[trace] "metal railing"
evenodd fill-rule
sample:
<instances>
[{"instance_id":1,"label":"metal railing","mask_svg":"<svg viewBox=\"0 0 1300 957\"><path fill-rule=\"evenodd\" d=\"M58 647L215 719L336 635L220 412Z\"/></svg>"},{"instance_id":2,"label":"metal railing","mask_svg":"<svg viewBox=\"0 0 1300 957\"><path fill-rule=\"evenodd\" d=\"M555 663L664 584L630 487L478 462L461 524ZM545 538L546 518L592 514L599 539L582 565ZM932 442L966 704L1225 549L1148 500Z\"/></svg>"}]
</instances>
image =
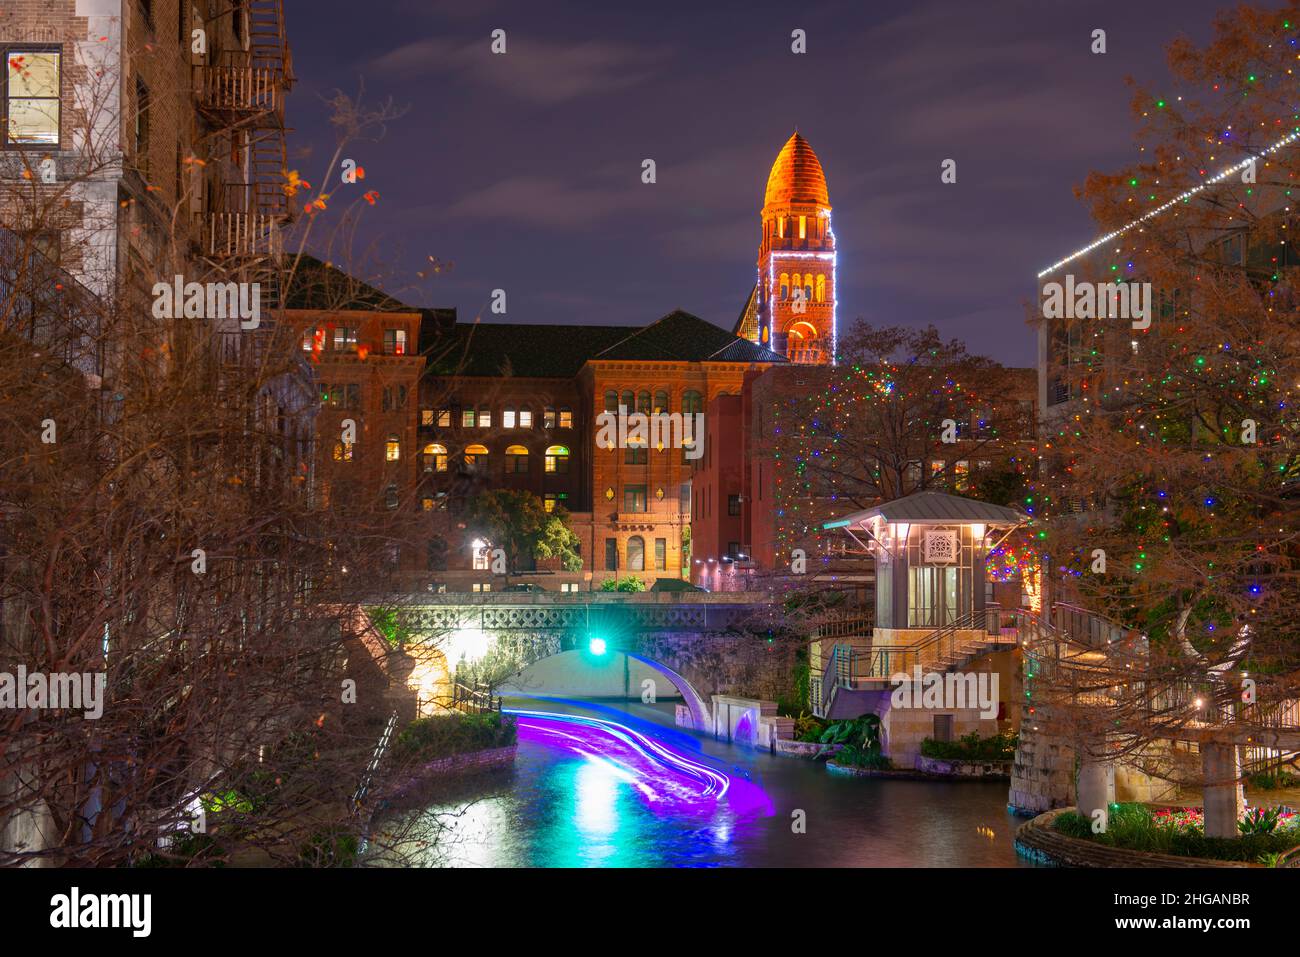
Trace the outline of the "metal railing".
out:
<instances>
[{"instance_id":1,"label":"metal railing","mask_svg":"<svg viewBox=\"0 0 1300 957\"><path fill-rule=\"evenodd\" d=\"M359 811L373 783L374 778L392 740L398 718L398 713L395 709L390 715L382 732L375 749L353 797L353 805L354 812Z\"/></svg>"},{"instance_id":2,"label":"metal railing","mask_svg":"<svg viewBox=\"0 0 1300 957\"><path fill-rule=\"evenodd\" d=\"M277 217L270 214L233 212L221 212L207 215L204 232L204 248L207 255L213 259L277 256L281 254L281 240Z\"/></svg>"},{"instance_id":3,"label":"metal railing","mask_svg":"<svg viewBox=\"0 0 1300 957\"><path fill-rule=\"evenodd\" d=\"M490 712L499 712L502 706L501 697L492 693L490 689L481 689L471 688L458 682L453 682L451 707L467 714L480 714Z\"/></svg>"},{"instance_id":4,"label":"metal railing","mask_svg":"<svg viewBox=\"0 0 1300 957\"><path fill-rule=\"evenodd\" d=\"M200 104L205 108L224 111L257 112L279 110L283 104L284 77L282 72L267 68L228 66L209 66L200 70L201 84L199 95Z\"/></svg>"}]
</instances>

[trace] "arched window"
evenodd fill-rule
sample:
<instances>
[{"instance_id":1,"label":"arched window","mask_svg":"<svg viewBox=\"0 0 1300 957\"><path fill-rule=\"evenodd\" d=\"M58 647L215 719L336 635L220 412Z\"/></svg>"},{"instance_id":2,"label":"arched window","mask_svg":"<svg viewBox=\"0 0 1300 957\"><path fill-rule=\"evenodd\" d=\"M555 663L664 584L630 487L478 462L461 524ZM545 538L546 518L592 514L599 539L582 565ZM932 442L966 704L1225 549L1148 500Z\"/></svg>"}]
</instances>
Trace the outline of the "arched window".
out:
<instances>
[{"instance_id":1,"label":"arched window","mask_svg":"<svg viewBox=\"0 0 1300 957\"><path fill-rule=\"evenodd\" d=\"M347 462L352 461L353 455L354 443L339 441L335 443L333 450L333 460L338 461Z\"/></svg>"},{"instance_id":2,"label":"arched window","mask_svg":"<svg viewBox=\"0 0 1300 957\"><path fill-rule=\"evenodd\" d=\"M637 397L637 404L636 411L644 414L648 414L652 411L651 406L651 396L649 391L640 391Z\"/></svg>"},{"instance_id":3,"label":"arched window","mask_svg":"<svg viewBox=\"0 0 1300 957\"><path fill-rule=\"evenodd\" d=\"M826 278L824 274L818 274L816 278L815 297L816 301L820 302L824 301L826 292Z\"/></svg>"},{"instance_id":4,"label":"arched window","mask_svg":"<svg viewBox=\"0 0 1300 957\"><path fill-rule=\"evenodd\" d=\"M617 412L618 404L618 395L616 391L610 390L605 393L604 404L605 411L610 412Z\"/></svg>"},{"instance_id":5,"label":"arched window","mask_svg":"<svg viewBox=\"0 0 1300 957\"><path fill-rule=\"evenodd\" d=\"M480 444L474 444L466 447L464 454L464 463L467 470L472 471L480 471L485 470L488 464L488 451L486 447Z\"/></svg>"},{"instance_id":6,"label":"arched window","mask_svg":"<svg viewBox=\"0 0 1300 957\"><path fill-rule=\"evenodd\" d=\"M528 470L528 451L523 445L511 445L505 451L507 473L520 474L526 474Z\"/></svg>"},{"instance_id":7,"label":"arched window","mask_svg":"<svg viewBox=\"0 0 1300 957\"><path fill-rule=\"evenodd\" d=\"M399 461L401 456L400 444L400 439L398 435L394 433L388 435L385 447L385 455L386 461L392 462Z\"/></svg>"},{"instance_id":8,"label":"arched window","mask_svg":"<svg viewBox=\"0 0 1300 957\"><path fill-rule=\"evenodd\" d=\"M448 455L447 450L443 445L436 443L427 443L422 450L423 471L428 472L446 472L448 467Z\"/></svg>"},{"instance_id":9,"label":"arched window","mask_svg":"<svg viewBox=\"0 0 1300 957\"><path fill-rule=\"evenodd\" d=\"M552 445L545 450L545 472L551 474L567 474L569 470L569 449L561 445Z\"/></svg>"},{"instance_id":10,"label":"arched window","mask_svg":"<svg viewBox=\"0 0 1300 957\"><path fill-rule=\"evenodd\" d=\"M669 399L667 391L661 390L655 391L654 402L654 407L653 411L656 413L667 413L670 411L669 406Z\"/></svg>"},{"instance_id":11,"label":"arched window","mask_svg":"<svg viewBox=\"0 0 1300 957\"><path fill-rule=\"evenodd\" d=\"M806 274L804 277L804 302L811 302L813 298L813 278L811 274Z\"/></svg>"},{"instance_id":12,"label":"arched window","mask_svg":"<svg viewBox=\"0 0 1300 957\"><path fill-rule=\"evenodd\" d=\"M796 273L791 276L791 289L799 289L802 285L802 278L801 274Z\"/></svg>"},{"instance_id":13,"label":"arched window","mask_svg":"<svg viewBox=\"0 0 1300 957\"><path fill-rule=\"evenodd\" d=\"M621 397L620 404L627 412L633 411L635 406L634 393L629 390L623 392Z\"/></svg>"},{"instance_id":14,"label":"arched window","mask_svg":"<svg viewBox=\"0 0 1300 957\"><path fill-rule=\"evenodd\" d=\"M781 273L779 279L779 300L785 300L789 298L789 273Z\"/></svg>"},{"instance_id":15,"label":"arched window","mask_svg":"<svg viewBox=\"0 0 1300 957\"><path fill-rule=\"evenodd\" d=\"M628 538L627 551L627 568L631 571L645 571L645 546L643 536L635 535Z\"/></svg>"},{"instance_id":16,"label":"arched window","mask_svg":"<svg viewBox=\"0 0 1300 957\"><path fill-rule=\"evenodd\" d=\"M682 400L682 412L685 414L703 413L703 403L701 394L697 391L693 390L688 390L683 393Z\"/></svg>"}]
</instances>

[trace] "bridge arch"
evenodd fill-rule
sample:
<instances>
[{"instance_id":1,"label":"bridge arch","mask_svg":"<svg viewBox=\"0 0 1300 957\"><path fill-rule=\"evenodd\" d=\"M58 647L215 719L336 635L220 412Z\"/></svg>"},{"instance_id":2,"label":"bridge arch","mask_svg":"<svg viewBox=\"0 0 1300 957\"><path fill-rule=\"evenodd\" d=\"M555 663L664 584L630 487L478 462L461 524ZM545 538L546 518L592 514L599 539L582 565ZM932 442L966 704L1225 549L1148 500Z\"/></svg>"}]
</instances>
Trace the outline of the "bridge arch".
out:
<instances>
[{"instance_id":1,"label":"bridge arch","mask_svg":"<svg viewBox=\"0 0 1300 957\"><path fill-rule=\"evenodd\" d=\"M705 699L688 678L661 661L624 649L610 649L595 656L588 648L571 648L540 655L497 687L498 693L508 697L513 695L543 697L640 698L645 680L650 679L659 687L659 679L665 679L680 696L691 717L692 725L696 730L707 730L712 727L711 710ZM655 690L656 697L664 697L662 690Z\"/></svg>"}]
</instances>

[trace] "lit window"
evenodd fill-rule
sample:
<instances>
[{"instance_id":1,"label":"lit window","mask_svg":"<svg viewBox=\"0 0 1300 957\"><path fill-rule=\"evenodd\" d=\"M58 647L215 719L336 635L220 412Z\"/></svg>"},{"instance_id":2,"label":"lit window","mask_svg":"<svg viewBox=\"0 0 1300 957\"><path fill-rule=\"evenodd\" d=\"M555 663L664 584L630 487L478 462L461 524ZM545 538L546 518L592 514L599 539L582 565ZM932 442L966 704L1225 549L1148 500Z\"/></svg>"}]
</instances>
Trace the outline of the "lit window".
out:
<instances>
[{"instance_id":1,"label":"lit window","mask_svg":"<svg viewBox=\"0 0 1300 957\"><path fill-rule=\"evenodd\" d=\"M815 293L815 298L818 303L824 301L826 294L826 278L824 274L818 274L816 278Z\"/></svg>"},{"instance_id":2,"label":"lit window","mask_svg":"<svg viewBox=\"0 0 1300 957\"><path fill-rule=\"evenodd\" d=\"M563 429L568 429L572 428L572 411L568 408L561 408L559 411L559 427Z\"/></svg>"},{"instance_id":3,"label":"lit window","mask_svg":"<svg viewBox=\"0 0 1300 957\"><path fill-rule=\"evenodd\" d=\"M545 452L545 461L544 468L546 473L557 474L567 474L569 470L569 449L561 445L554 445L547 448Z\"/></svg>"},{"instance_id":4,"label":"lit window","mask_svg":"<svg viewBox=\"0 0 1300 957\"><path fill-rule=\"evenodd\" d=\"M436 443L427 443L422 451L423 468L425 472L445 472L448 468L448 451L443 445Z\"/></svg>"},{"instance_id":5,"label":"lit window","mask_svg":"<svg viewBox=\"0 0 1300 957\"><path fill-rule=\"evenodd\" d=\"M801 240L806 238L807 228L807 219L806 215L799 215L799 237Z\"/></svg>"},{"instance_id":6,"label":"lit window","mask_svg":"<svg viewBox=\"0 0 1300 957\"><path fill-rule=\"evenodd\" d=\"M645 486L626 486L624 490L624 506L623 511L627 513L643 513L647 511L647 495Z\"/></svg>"},{"instance_id":7,"label":"lit window","mask_svg":"<svg viewBox=\"0 0 1300 957\"><path fill-rule=\"evenodd\" d=\"M318 334L318 330L314 328L310 328L304 331L302 346L303 351L311 352L315 348Z\"/></svg>"},{"instance_id":8,"label":"lit window","mask_svg":"<svg viewBox=\"0 0 1300 957\"><path fill-rule=\"evenodd\" d=\"M44 145L58 145L60 133L60 80L61 56L59 52L12 48L6 51L7 94L5 114L8 118L5 140L5 147Z\"/></svg>"},{"instance_id":9,"label":"lit window","mask_svg":"<svg viewBox=\"0 0 1300 957\"><path fill-rule=\"evenodd\" d=\"M436 423L438 427L445 428L449 428L451 425L451 410L443 409L437 412L437 419Z\"/></svg>"},{"instance_id":10,"label":"lit window","mask_svg":"<svg viewBox=\"0 0 1300 957\"><path fill-rule=\"evenodd\" d=\"M355 352L357 348L357 330L354 328L340 327L336 327L334 331L333 347L335 351L342 351Z\"/></svg>"},{"instance_id":11,"label":"lit window","mask_svg":"<svg viewBox=\"0 0 1300 957\"><path fill-rule=\"evenodd\" d=\"M475 426L477 414L475 409L464 409L462 413L462 427L471 428Z\"/></svg>"},{"instance_id":12,"label":"lit window","mask_svg":"<svg viewBox=\"0 0 1300 957\"><path fill-rule=\"evenodd\" d=\"M627 549L627 568L631 571L645 571L645 546L643 536L635 535L628 538Z\"/></svg>"},{"instance_id":13,"label":"lit window","mask_svg":"<svg viewBox=\"0 0 1300 957\"><path fill-rule=\"evenodd\" d=\"M486 447L480 444L476 444L466 447L464 454L464 462L467 470L476 471L486 467L488 463L488 451Z\"/></svg>"},{"instance_id":14,"label":"lit window","mask_svg":"<svg viewBox=\"0 0 1300 957\"><path fill-rule=\"evenodd\" d=\"M490 550L487 543L480 539L474 539L470 546L472 554L472 566L474 570L488 570L490 561Z\"/></svg>"},{"instance_id":15,"label":"lit window","mask_svg":"<svg viewBox=\"0 0 1300 957\"><path fill-rule=\"evenodd\" d=\"M392 462L400 460L400 440L398 434L389 434L385 447L385 455L386 461Z\"/></svg>"},{"instance_id":16,"label":"lit window","mask_svg":"<svg viewBox=\"0 0 1300 957\"><path fill-rule=\"evenodd\" d=\"M480 408L478 415L478 426L481 428L490 428L492 416L490 409L486 408Z\"/></svg>"},{"instance_id":17,"label":"lit window","mask_svg":"<svg viewBox=\"0 0 1300 957\"><path fill-rule=\"evenodd\" d=\"M524 474L528 472L528 451L523 445L510 445L505 452L507 473Z\"/></svg>"},{"instance_id":18,"label":"lit window","mask_svg":"<svg viewBox=\"0 0 1300 957\"><path fill-rule=\"evenodd\" d=\"M516 417L515 410L511 408L507 408L503 411L502 424L505 429L511 429L515 428L515 423Z\"/></svg>"},{"instance_id":19,"label":"lit window","mask_svg":"<svg viewBox=\"0 0 1300 957\"><path fill-rule=\"evenodd\" d=\"M528 409L519 409L519 427L526 429L532 428L533 422L533 418L532 411Z\"/></svg>"},{"instance_id":20,"label":"lit window","mask_svg":"<svg viewBox=\"0 0 1300 957\"><path fill-rule=\"evenodd\" d=\"M390 355L405 355L407 351L407 334L405 329L386 329L384 333L384 353Z\"/></svg>"},{"instance_id":21,"label":"lit window","mask_svg":"<svg viewBox=\"0 0 1300 957\"><path fill-rule=\"evenodd\" d=\"M555 427L556 421L555 409L550 406L544 407L543 422L543 428L547 429L551 429Z\"/></svg>"},{"instance_id":22,"label":"lit window","mask_svg":"<svg viewBox=\"0 0 1300 957\"><path fill-rule=\"evenodd\" d=\"M428 409L422 409L420 415L420 423L421 427L430 427L434 425L434 410Z\"/></svg>"},{"instance_id":23,"label":"lit window","mask_svg":"<svg viewBox=\"0 0 1300 957\"><path fill-rule=\"evenodd\" d=\"M430 496L423 496L421 499L421 511L430 511L434 510L434 499Z\"/></svg>"},{"instance_id":24,"label":"lit window","mask_svg":"<svg viewBox=\"0 0 1300 957\"><path fill-rule=\"evenodd\" d=\"M354 443L340 441L335 443L333 451L333 460L343 462L352 461L353 455Z\"/></svg>"}]
</instances>

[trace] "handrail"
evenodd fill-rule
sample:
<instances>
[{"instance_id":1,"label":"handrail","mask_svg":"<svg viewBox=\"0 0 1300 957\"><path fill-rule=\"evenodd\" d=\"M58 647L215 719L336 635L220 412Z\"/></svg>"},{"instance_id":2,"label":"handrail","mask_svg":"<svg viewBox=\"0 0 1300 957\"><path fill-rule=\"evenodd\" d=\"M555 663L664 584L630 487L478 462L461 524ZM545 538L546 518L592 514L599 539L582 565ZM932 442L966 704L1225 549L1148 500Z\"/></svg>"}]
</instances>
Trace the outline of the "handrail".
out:
<instances>
[{"instance_id":1,"label":"handrail","mask_svg":"<svg viewBox=\"0 0 1300 957\"><path fill-rule=\"evenodd\" d=\"M390 715L370 760L354 795L352 805L354 812L359 811L367 794L392 738L398 718L398 713L395 709Z\"/></svg>"}]
</instances>

